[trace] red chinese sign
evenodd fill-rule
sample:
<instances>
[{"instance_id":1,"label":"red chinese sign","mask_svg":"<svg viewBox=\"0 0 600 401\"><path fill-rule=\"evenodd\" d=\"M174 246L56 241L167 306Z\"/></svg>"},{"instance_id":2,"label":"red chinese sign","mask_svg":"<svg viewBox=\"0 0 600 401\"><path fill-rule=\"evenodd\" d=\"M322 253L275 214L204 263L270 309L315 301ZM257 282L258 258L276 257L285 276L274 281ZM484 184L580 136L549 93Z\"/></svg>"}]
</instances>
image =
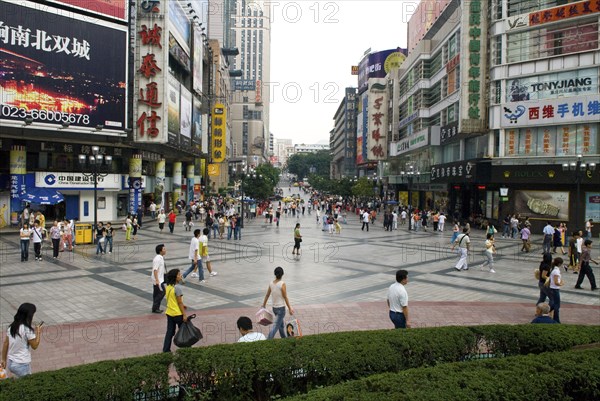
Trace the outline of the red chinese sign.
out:
<instances>
[{"instance_id":1,"label":"red chinese sign","mask_svg":"<svg viewBox=\"0 0 600 401\"><path fill-rule=\"evenodd\" d=\"M534 26L581 16L589 15L600 12L600 1L596 0L590 0L588 1L584 1L577 3L573 3L532 13L529 14L529 25Z\"/></svg>"},{"instance_id":2,"label":"red chinese sign","mask_svg":"<svg viewBox=\"0 0 600 401\"><path fill-rule=\"evenodd\" d=\"M388 127L387 116L388 105L387 94L387 82L383 79L379 80L373 79L369 79L368 106L368 113L369 117L368 122L367 148L368 160L384 160L387 156L387 131Z\"/></svg>"}]
</instances>

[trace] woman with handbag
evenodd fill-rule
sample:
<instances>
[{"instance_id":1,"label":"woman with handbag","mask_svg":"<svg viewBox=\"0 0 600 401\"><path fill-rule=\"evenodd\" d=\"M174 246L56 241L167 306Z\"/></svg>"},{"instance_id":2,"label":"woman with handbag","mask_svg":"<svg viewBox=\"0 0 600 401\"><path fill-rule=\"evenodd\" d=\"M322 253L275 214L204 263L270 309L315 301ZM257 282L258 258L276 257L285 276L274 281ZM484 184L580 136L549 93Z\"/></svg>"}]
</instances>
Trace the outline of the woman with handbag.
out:
<instances>
[{"instance_id":1,"label":"woman with handbag","mask_svg":"<svg viewBox=\"0 0 600 401\"><path fill-rule=\"evenodd\" d=\"M302 241L302 237L300 233L300 223L297 223L295 227L294 234L294 247L292 253L292 255L296 255L294 254L300 255L300 244Z\"/></svg>"},{"instance_id":2,"label":"woman with handbag","mask_svg":"<svg viewBox=\"0 0 600 401\"><path fill-rule=\"evenodd\" d=\"M274 271L275 279L270 283L261 308L265 308L269 297L272 297L272 303L273 313L275 317L275 320L271 329L266 339L273 339L278 330L281 338L285 338L286 334L284 328L285 309L287 305L291 315L293 315L294 311L290 304L287 294L286 284L283 282L282 277L284 275L284 271L282 267L277 267Z\"/></svg>"},{"instance_id":3,"label":"woman with handbag","mask_svg":"<svg viewBox=\"0 0 600 401\"><path fill-rule=\"evenodd\" d=\"M181 326L183 322L187 321L186 307L183 303L183 293L181 284L182 276L180 269L170 269L165 276L165 296L167 305L165 313L167 317L167 329L164 340L163 348L163 352L171 352L171 347L172 341L177 329Z\"/></svg>"},{"instance_id":4,"label":"woman with handbag","mask_svg":"<svg viewBox=\"0 0 600 401\"><path fill-rule=\"evenodd\" d=\"M37 325L33 329L32 324L33 315L37 312L35 305L28 303L23 303L19 307L13 321L9 327L3 344L0 365L1 369L5 367L17 378L31 374L31 353L30 348L37 349L40 343L41 337L41 328L43 322Z\"/></svg>"}]
</instances>

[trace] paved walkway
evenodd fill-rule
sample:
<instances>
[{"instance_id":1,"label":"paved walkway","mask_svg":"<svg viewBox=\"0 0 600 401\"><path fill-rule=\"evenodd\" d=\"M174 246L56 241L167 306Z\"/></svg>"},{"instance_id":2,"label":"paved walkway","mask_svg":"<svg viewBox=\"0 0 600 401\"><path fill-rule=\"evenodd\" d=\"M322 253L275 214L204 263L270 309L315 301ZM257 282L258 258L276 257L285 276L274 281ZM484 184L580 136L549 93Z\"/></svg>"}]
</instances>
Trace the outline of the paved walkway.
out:
<instances>
[{"instance_id":1,"label":"paved walkway","mask_svg":"<svg viewBox=\"0 0 600 401\"><path fill-rule=\"evenodd\" d=\"M214 269L220 274L201 286L190 277L184 291L184 300L191 310L197 311L200 325L205 335L201 345L235 341L238 337L235 322L241 314L252 316L261 304L275 266L283 266L291 304L296 310L305 334L345 330L356 330L392 327L387 316L385 301L387 288L395 279L395 271L401 267L409 271L408 287L412 319L415 326L468 325L491 323L523 323L531 320L538 291L532 270L539 264L541 235L534 235L534 248L530 254L519 253L520 241L497 239L498 254L494 274L476 269L483 261L483 232L474 230L471 237L474 251L470 257L471 270L458 272L452 267L458 259L448 246L451 233L409 232L405 225L392 232L384 232L379 223L368 232L361 231L357 216L350 216L339 237L322 232L314 214L298 218L282 217L280 228L261 219L246 220L242 241L211 240L209 246ZM167 245L167 268L186 268L190 236L179 223L174 234L159 233L155 222L145 222L137 241L124 242L123 233L118 232L112 254L95 256L95 246L79 245L74 253L63 253L57 261L52 259L50 250L45 250L44 262L19 262L18 236L15 230L3 230L0 234L0 324L4 333L19 304L31 301L39 307L35 319L46 321L44 341L34 355L34 370L39 371L104 359L147 354L160 351L166 325L164 316L150 314L152 293L150 270L155 246L161 242ZM584 283L585 290L574 290L575 274L563 274L566 284L561 292L563 304L561 318L565 323L600 324L600 294L589 290L589 283ZM293 227L298 220L301 224L303 255L295 258L291 256ZM598 246L594 244L594 255L599 255Z\"/></svg>"}]
</instances>

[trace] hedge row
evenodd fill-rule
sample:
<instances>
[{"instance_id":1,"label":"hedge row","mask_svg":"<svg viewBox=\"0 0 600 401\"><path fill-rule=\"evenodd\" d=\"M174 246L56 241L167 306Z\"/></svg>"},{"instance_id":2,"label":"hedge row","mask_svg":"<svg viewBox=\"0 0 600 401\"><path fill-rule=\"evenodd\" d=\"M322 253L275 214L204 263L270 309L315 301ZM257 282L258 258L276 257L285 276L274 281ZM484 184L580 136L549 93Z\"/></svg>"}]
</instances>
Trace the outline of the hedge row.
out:
<instances>
[{"instance_id":1,"label":"hedge row","mask_svg":"<svg viewBox=\"0 0 600 401\"><path fill-rule=\"evenodd\" d=\"M238 400L263 400L306 393L310 390L372 375L471 359L483 352L504 356L566 350L576 345L600 343L600 326L540 325L495 325L493 326L428 328L405 330L385 330L335 333L289 339L182 349L175 354L161 354L115 361L107 361L49 372L42 372L17 381L9 380L0 382L0 400L45 400L50 401L89 400L132 400L133 394L150 393L167 395L169 365L173 362L182 383L195 390L195 396L204 399L233 401Z\"/></svg>"},{"instance_id":2,"label":"hedge row","mask_svg":"<svg viewBox=\"0 0 600 401\"><path fill-rule=\"evenodd\" d=\"M600 400L600 349L578 351L550 352L537 355L517 356L506 358L454 363L433 367L412 369L396 373L388 373L375 375L362 379L312 391L307 394L284 399L288 401L394 401L398 400L457 401L485 401L576 400Z\"/></svg>"}]
</instances>

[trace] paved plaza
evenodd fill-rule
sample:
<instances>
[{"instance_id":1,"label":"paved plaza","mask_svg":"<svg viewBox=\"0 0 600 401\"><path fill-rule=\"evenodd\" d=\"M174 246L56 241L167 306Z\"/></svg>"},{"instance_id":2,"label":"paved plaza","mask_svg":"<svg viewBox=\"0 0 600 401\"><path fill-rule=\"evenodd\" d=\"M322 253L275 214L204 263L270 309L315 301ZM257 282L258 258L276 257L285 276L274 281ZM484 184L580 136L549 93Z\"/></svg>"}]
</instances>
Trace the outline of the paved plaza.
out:
<instances>
[{"instance_id":1,"label":"paved plaza","mask_svg":"<svg viewBox=\"0 0 600 401\"><path fill-rule=\"evenodd\" d=\"M496 274L478 270L484 259L484 231L473 230L469 271L456 271L453 267L458 258L449 245L451 230L443 233L408 232L407 226L399 226L398 231L384 232L380 221L367 232L361 231L357 216L350 216L340 235L331 235L322 231L314 212L297 218L282 217L280 228L260 218L245 221L242 241L210 239L209 249L217 277L208 277L202 286L190 276L184 288L184 301L189 310L198 314L197 324L205 335L199 346L236 341L239 336L234 323L240 315L253 316L261 304L275 267L283 266L290 300L302 325L304 334L393 327L387 316L386 293L399 267L408 270L411 319L414 327L503 323L525 323L531 320L539 291L533 273L541 258L539 246L535 246L530 254L520 254L520 240L497 239ZM124 232L117 233L113 254L97 256L93 245L78 245L74 253L63 252L58 260L52 260L50 248L44 250L44 261L20 263L17 230L4 230L0 236L0 319L3 335L17 308L23 301L37 304L36 320L46 321L42 344L33 354L33 371L47 370L105 359L143 355L160 351L166 325L164 316L150 313L152 294L150 270L156 244L166 243L166 267L184 269L189 266L188 251L191 233L184 231L181 217L174 234L159 233L156 222L145 221L136 241L124 242ZM583 290L574 290L576 274L563 274L566 284L562 292L561 320L565 323L600 324L600 293L591 291L586 279ZM303 238L301 257L292 257L293 225L300 221ZM596 243L594 254L599 256Z\"/></svg>"}]
</instances>

